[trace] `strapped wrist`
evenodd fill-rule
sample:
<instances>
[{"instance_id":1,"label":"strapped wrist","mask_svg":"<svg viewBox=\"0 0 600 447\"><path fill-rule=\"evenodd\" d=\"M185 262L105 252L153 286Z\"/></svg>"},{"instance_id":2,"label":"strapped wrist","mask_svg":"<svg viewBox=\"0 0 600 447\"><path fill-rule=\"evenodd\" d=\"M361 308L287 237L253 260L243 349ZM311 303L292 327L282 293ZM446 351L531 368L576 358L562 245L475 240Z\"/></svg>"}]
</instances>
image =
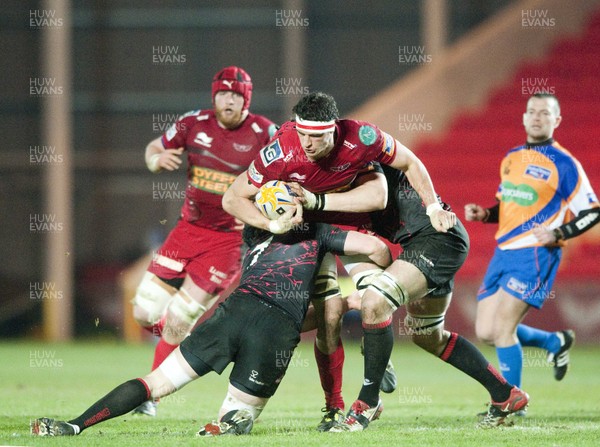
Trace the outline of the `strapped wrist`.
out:
<instances>
[{"instance_id":1,"label":"strapped wrist","mask_svg":"<svg viewBox=\"0 0 600 447\"><path fill-rule=\"evenodd\" d=\"M441 205L437 201L427 206L426 211L427 216L431 216L432 213L436 211L441 210L443 209Z\"/></svg>"},{"instance_id":2,"label":"strapped wrist","mask_svg":"<svg viewBox=\"0 0 600 447\"><path fill-rule=\"evenodd\" d=\"M555 242L557 242L564 238L564 235L560 228L556 228L553 230L553 234L555 238Z\"/></svg>"},{"instance_id":3,"label":"strapped wrist","mask_svg":"<svg viewBox=\"0 0 600 447\"><path fill-rule=\"evenodd\" d=\"M162 154L159 153L152 155L150 159L147 163L147 167L151 172L156 173L160 171L161 169L159 166L159 160L161 155Z\"/></svg>"},{"instance_id":4,"label":"strapped wrist","mask_svg":"<svg viewBox=\"0 0 600 447\"><path fill-rule=\"evenodd\" d=\"M317 211L323 211L325 207L326 201L326 194L315 194L316 200L315 208L313 208Z\"/></svg>"}]
</instances>

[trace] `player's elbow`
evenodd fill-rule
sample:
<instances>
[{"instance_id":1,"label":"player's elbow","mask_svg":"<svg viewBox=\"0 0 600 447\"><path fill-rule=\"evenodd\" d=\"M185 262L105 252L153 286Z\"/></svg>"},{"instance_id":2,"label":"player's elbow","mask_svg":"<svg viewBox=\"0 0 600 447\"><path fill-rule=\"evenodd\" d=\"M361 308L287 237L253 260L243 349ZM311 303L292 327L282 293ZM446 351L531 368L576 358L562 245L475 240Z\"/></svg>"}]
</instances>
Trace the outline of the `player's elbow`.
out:
<instances>
[{"instance_id":1,"label":"player's elbow","mask_svg":"<svg viewBox=\"0 0 600 447\"><path fill-rule=\"evenodd\" d=\"M391 255L390 251L387 245L380 239L374 236L371 245L371 254L370 258L378 265L384 268L388 266L392 262Z\"/></svg>"},{"instance_id":2,"label":"player's elbow","mask_svg":"<svg viewBox=\"0 0 600 447\"><path fill-rule=\"evenodd\" d=\"M232 214L234 207L235 199L235 195L230 187L225 192L222 198L222 207L227 213Z\"/></svg>"},{"instance_id":3,"label":"player's elbow","mask_svg":"<svg viewBox=\"0 0 600 447\"><path fill-rule=\"evenodd\" d=\"M373 201L374 211L378 210L382 210L386 208L388 199L387 191L378 188L374 190Z\"/></svg>"}]
</instances>

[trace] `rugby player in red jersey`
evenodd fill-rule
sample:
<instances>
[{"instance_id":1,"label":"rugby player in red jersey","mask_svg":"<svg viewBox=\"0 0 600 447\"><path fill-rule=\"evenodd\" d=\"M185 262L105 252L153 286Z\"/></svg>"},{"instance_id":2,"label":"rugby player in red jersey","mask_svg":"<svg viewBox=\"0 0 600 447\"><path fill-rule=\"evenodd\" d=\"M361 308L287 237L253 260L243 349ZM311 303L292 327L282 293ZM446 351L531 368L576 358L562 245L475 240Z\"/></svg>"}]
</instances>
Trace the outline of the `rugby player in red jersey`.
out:
<instances>
[{"instance_id":1,"label":"rugby player in red jersey","mask_svg":"<svg viewBox=\"0 0 600 447\"><path fill-rule=\"evenodd\" d=\"M305 215L306 221L321 221L359 228L369 221L367 212L384 209L387 201L387 185L384 175L377 172L375 161L387 164L404 172L408 180L423 201L432 225L436 231L445 232L457 223L455 214L442 208L438 201L431 180L423 163L407 148L390 135L378 129L375 125L362 121L340 119L335 100L329 95L319 92L314 92L302 98L294 108L295 120L284 124L251 164L246 173L239 175L223 197L223 208L234 216L248 224L277 234L290 230L276 221L270 221L257 210L252 200L262 183L275 179L298 183L297 192L303 197L305 209L317 211ZM326 399L326 413L319 429L327 430L345 406L341 394L342 370L344 355L339 334L343 309L341 298L335 291L336 282L328 279L331 274L326 273L317 279L317 299L312 302L317 310L318 330L315 351ZM365 276L377 270L362 263L356 263L345 266L356 283L365 282ZM336 267L324 261L321 272L334 272ZM322 213L322 211L338 211L342 213Z\"/></svg>"},{"instance_id":2,"label":"rugby player in red jersey","mask_svg":"<svg viewBox=\"0 0 600 447\"><path fill-rule=\"evenodd\" d=\"M133 304L134 316L141 326L161 337L156 347L152 369L156 368L179 344L189 332L202 314L215 303L219 295L232 283L240 269L241 223L222 209L221 200L224 192L239 174L245 171L260 149L269 141L276 129L275 124L266 118L249 112L252 93L252 82L250 77L241 67L229 66L216 73L212 82L212 95L213 109L191 111L183 115L160 137L150 142L146 147L145 160L149 170L154 173L178 170L182 165L184 152L187 156L187 185L180 219L156 253L137 289ZM156 414L156 402L147 402L134 411L152 416Z\"/></svg>"}]
</instances>

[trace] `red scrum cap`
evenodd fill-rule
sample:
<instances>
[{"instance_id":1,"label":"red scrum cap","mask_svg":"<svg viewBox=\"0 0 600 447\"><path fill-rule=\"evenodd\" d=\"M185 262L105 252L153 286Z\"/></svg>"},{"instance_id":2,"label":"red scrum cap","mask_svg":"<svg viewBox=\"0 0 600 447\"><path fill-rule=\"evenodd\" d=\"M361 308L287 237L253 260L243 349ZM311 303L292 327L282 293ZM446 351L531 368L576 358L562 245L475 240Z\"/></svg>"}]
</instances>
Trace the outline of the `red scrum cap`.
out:
<instances>
[{"instance_id":1,"label":"red scrum cap","mask_svg":"<svg viewBox=\"0 0 600 447\"><path fill-rule=\"evenodd\" d=\"M239 67L235 66L230 66L224 68L213 76L212 87L212 94L213 102L215 96L218 91L233 91L242 95L244 99L244 110L248 109L250 105L253 87L251 78L246 71Z\"/></svg>"}]
</instances>

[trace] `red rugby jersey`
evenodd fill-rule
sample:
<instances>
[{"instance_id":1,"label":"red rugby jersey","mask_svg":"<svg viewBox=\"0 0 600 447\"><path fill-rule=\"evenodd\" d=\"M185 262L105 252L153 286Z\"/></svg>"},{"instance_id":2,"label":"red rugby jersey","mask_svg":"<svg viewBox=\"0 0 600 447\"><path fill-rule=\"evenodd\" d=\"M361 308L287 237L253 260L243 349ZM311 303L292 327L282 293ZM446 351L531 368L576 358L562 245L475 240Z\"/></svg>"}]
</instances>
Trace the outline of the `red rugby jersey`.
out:
<instances>
[{"instance_id":1,"label":"red rugby jersey","mask_svg":"<svg viewBox=\"0 0 600 447\"><path fill-rule=\"evenodd\" d=\"M218 123L213 110L196 110L185 114L165 132L161 139L164 147L170 149L184 147L187 154L187 182L185 202L182 208L182 218L198 226L225 231L233 229L235 225L234 218L222 209L222 196L238 175L246 170L251 162L257 156L257 151L267 144L276 129L275 124L263 116L250 113L238 128L231 130L222 128Z\"/></svg>"},{"instance_id":2,"label":"red rugby jersey","mask_svg":"<svg viewBox=\"0 0 600 447\"><path fill-rule=\"evenodd\" d=\"M359 173L365 169L375 160L388 165L393 161L395 154L395 139L368 122L349 120L336 120L335 147L327 157L313 162L307 158L301 146L294 122L287 122L282 125L268 145L263 148L251 164L248 173L248 180L258 187L270 180L296 181L313 193L325 193L348 189Z\"/></svg>"},{"instance_id":3,"label":"red rugby jersey","mask_svg":"<svg viewBox=\"0 0 600 447\"><path fill-rule=\"evenodd\" d=\"M375 169L372 163L376 161L386 164L391 163L395 156L395 139L368 122L352 120L336 120L335 146L328 156L318 161L310 161L306 156L301 146L294 122L285 122L267 146L263 148L248 168L248 180L258 187L270 180L282 180L288 182L297 182L312 193L323 193L344 191L351 188L352 183L361 173ZM327 222L359 228L369 226L370 220L368 213L316 212L306 212L304 220Z\"/></svg>"}]
</instances>

